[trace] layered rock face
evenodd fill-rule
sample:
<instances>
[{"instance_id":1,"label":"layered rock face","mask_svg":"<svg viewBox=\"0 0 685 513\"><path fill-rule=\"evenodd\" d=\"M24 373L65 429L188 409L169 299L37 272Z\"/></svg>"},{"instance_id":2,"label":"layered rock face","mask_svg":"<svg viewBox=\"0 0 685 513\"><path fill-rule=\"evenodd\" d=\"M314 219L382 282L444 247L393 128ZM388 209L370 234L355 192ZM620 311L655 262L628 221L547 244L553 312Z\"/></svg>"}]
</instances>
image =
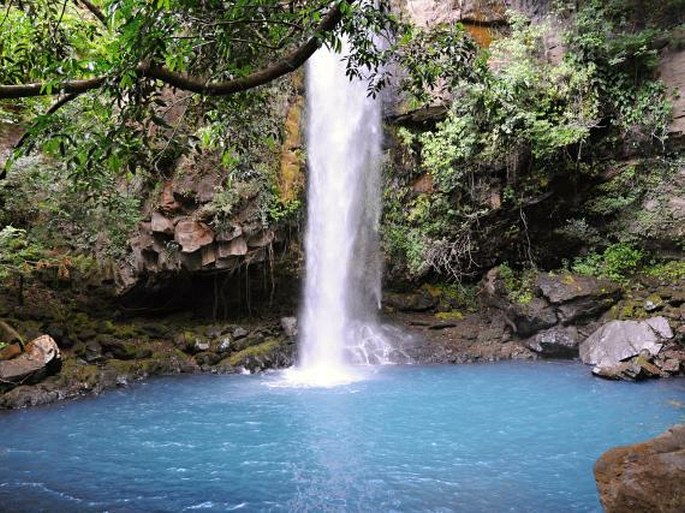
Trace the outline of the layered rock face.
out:
<instances>
[{"instance_id":1,"label":"layered rock face","mask_svg":"<svg viewBox=\"0 0 685 513\"><path fill-rule=\"evenodd\" d=\"M602 505L607 513L680 513L685 511L685 424L680 424L651 440L629 446L614 448L603 454L595 464L594 473Z\"/></svg>"},{"instance_id":2,"label":"layered rock face","mask_svg":"<svg viewBox=\"0 0 685 513\"><path fill-rule=\"evenodd\" d=\"M221 194L224 186L222 176L216 171L207 173L196 168L193 161L184 161L179 164L178 177L164 183L156 208L150 214L149 221L141 223L139 232L132 240L135 268L131 269L126 286L135 282L135 277L140 274L183 270L192 271L222 269L230 271L243 264L264 261L275 238L274 230L264 227L258 218L259 191L246 189L235 193L228 216L231 220L220 226L213 223L216 213L212 204L216 195Z\"/></svg>"}]
</instances>

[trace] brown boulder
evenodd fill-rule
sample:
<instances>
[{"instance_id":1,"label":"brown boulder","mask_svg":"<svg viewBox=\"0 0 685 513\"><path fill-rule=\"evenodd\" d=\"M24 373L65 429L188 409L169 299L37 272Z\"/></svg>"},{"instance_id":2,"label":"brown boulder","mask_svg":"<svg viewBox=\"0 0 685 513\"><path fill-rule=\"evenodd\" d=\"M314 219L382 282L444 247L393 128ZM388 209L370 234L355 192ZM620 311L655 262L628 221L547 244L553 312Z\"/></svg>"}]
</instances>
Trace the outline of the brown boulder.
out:
<instances>
[{"instance_id":1,"label":"brown boulder","mask_svg":"<svg viewBox=\"0 0 685 513\"><path fill-rule=\"evenodd\" d=\"M159 233L167 235L174 235L174 224L172 220L166 217L162 214L158 212L153 212L151 218L151 231L155 233Z\"/></svg>"},{"instance_id":2,"label":"brown boulder","mask_svg":"<svg viewBox=\"0 0 685 513\"><path fill-rule=\"evenodd\" d=\"M177 223L175 229L175 240L180 244L182 253L192 253L205 246L211 244L214 240L214 234L210 227L204 223L185 218Z\"/></svg>"},{"instance_id":3,"label":"brown boulder","mask_svg":"<svg viewBox=\"0 0 685 513\"><path fill-rule=\"evenodd\" d=\"M48 335L43 335L26 344L25 352L10 360L0 361L0 381L4 385L28 384L37 382L60 368L61 364L61 353L55 341Z\"/></svg>"},{"instance_id":4,"label":"brown boulder","mask_svg":"<svg viewBox=\"0 0 685 513\"><path fill-rule=\"evenodd\" d=\"M679 513L685 511L685 423L671 428L666 432L648 441L628 446L614 448L604 453L595 464L594 473L601 503L607 513Z\"/></svg>"}]
</instances>

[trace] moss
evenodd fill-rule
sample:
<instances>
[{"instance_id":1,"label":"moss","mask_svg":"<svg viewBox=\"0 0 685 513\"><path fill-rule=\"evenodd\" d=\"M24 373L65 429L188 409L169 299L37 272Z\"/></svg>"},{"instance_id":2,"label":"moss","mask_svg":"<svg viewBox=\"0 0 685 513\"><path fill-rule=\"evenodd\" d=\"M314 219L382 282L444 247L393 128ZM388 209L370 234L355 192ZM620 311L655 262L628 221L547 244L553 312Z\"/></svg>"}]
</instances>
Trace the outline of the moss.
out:
<instances>
[{"instance_id":1,"label":"moss","mask_svg":"<svg viewBox=\"0 0 685 513\"><path fill-rule=\"evenodd\" d=\"M136 326L132 324L117 324L113 326L113 330L112 334L117 338L123 339L134 338L138 333Z\"/></svg>"},{"instance_id":2,"label":"moss","mask_svg":"<svg viewBox=\"0 0 685 513\"><path fill-rule=\"evenodd\" d=\"M64 359L60 373L60 380L68 387L77 386L81 386L87 389L95 388L99 382L100 374L100 370L96 365L86 364L82 364L72 359Z\"/></svg>"},{"instance_id":3,"label":"moss","mask_svg":"<svg viewBox=\"0 0 685 513\"><path fill-rule=\"evenodd\" d=\"M615 306L612 310L615 310L616 314L616 319L622 320L639 319L646 318L647 316L643 308L643 303L640 301L632 299L628 299Z\"/></svg>"},{"instance_id":4,"label":"moss","mask_svg":"<svg viewBox=\"0 0 685 513\"><path fill-rule=\"evenodd\" d=\"M443 312L439 312L435 314L436 318L442 321L458 321L463 319L464 317L463 313L457 310L453 310L451 311Z\"/></svg>"},{"instance_id":5,"label":"moss","mask_svg":"<svg viewBox=\"0 0 685 513\"><path fill-rule=\"evenodd\" d=\"M565 284L566 285L572 285L574 282L575 284L575 278L570 274L565 274L561 279L561 283Z\"/></svg>"},{"instance_id":6,"label":"moss","mask_svg":"<svg viewBox=\"0 0 685 513\"><path fill-rule=\"evenodd\" d=\"M221 361L232 367L238 367L244 364L248 359L266 356L277 349L278 349L282 342L277 339L273 338L267 338L263 343L249 347L237 353L236 353Z\"/></svg>"},{"instance_id":7,"label":"moss","mask_svg":"<svg viewBox=\"0 0 685 513\"><path fill-rule=\"evenodd\" d=\"M301 124L302 113L304 106L304 100L300 95L288 110L284 126L285 136L281 151L281 156L280 169L278 178L279 200L284 204L291 202L298 197L304 185L303 158L300 149L302 145Z\"/></svg>"},{"instance_id":8,"label":"moss","mask_svg":"<svg viewBox=\"0 0 685 513\"><path fill-rule=\"evenodd\" d=\"M106 366L116 371L118 374L127 376L132 375L138 370L139 366L138 362L130 360L126 360L112 359L107 362Z\"/></svg>"}]
</instances>

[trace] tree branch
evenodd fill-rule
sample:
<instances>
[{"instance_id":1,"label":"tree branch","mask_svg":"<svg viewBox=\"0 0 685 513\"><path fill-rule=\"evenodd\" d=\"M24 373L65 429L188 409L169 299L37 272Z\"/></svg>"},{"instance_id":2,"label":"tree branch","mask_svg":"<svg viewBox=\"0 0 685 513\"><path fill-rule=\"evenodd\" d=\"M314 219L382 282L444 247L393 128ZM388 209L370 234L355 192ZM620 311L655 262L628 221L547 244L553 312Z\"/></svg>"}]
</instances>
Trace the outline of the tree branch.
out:
<instances>
[{"instance_id":1,"label":"tree branch","mask_svg":"<svg viewBox=\"0 0 685 513\"><path fill-rule=\"evenodd\" d=\"M73 0L77 4L81 4L102 23L106 26L107 22L106 16L104 14L101 9L88 0Z\"/></svg>"},{"instance_id":2,"label":"tree branch","mask_svg":"<svg viewBox=\"0 0 685 513\"><path fill-rule=\"evenodd\" d=\"M42 116L48 116L53 114L62 107L76 98L80 95L76 93L71 93L65 95L56 101ZM27 130L21 137L13 146L14 150L21 148L29 137L30 131ZM5 179L5 174L3 171L0 175L0 179Z\"/></svg>"},{"instance_id":3,"label":"tree branch","mask_svg":"<svg viewBox=\"0 0 685 513\"><path fill-rule=\"evenodd\" d=\"M307 60L321 45L320 39L315 35L301 46L287 54L277 61L246 76L224 81L211 81L198 77L174 72L165 67L147 63L139 64L136 69L140 76L159 80L176 88L208 96L223 96L245 91L270 82L295 70L304 64ZM88 79L67 81L55 84L49 91L45 83L38 83L15 85L0 85L0 99L18 98L57 94L79 94L102 87L108 77L101 76ZM342 18L342 13L339 5L335 5L324 17L317 28L316 32L330 32L336 27ZM78 0L86 5L85 0ZM350 4L356 0L350 0Z\"/></svg>"}]
</instances>

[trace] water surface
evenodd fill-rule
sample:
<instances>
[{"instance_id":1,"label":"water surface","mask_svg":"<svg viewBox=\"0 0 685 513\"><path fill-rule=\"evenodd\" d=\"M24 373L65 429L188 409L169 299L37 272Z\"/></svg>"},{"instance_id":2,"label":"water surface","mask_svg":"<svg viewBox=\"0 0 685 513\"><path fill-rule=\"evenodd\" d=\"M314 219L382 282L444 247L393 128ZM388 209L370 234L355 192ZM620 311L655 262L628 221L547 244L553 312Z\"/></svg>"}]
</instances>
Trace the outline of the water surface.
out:
<instances>
[{"instance_id":1,"label":"water surface","mask_svg":"<svg viewBox=\"0 0 685 513\"><path fill-rule=\"evenodd\" d=\"M245 376L192 376L158 379L96 398L0 415L0 512L178 512L182 511L373 512L553 512L600 511L592 474L593 461L607 448L649 438L684 418L685 381L676 379L637 384L609 382L590 377L588 368L577 363L507 363L481 365L384 367L371 371L367 380L333 388L284 388L280 374Z\"/></svg>"}]
</instances>

